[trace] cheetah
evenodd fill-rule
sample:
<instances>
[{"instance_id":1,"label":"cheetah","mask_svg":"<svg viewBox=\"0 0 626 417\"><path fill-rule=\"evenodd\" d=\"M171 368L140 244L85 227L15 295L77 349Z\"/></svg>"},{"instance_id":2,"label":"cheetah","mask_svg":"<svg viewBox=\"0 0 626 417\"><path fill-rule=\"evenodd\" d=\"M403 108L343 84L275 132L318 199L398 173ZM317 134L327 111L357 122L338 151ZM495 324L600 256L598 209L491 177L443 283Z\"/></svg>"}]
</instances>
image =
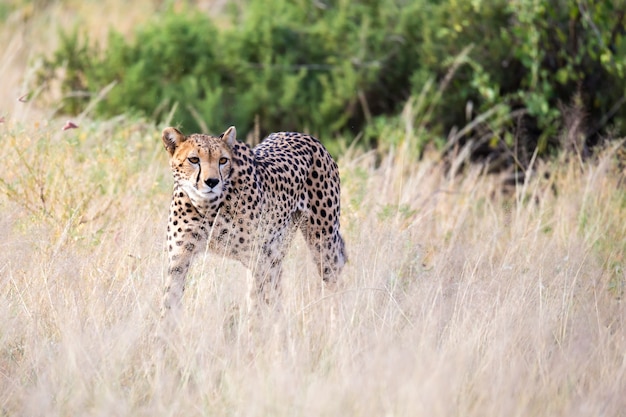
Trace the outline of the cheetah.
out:
<instances>
[{"instance_id":1,"label":"cheetah","mask_svg":"<svg viewBox=\"0 0 626 417\"><path fill-rule=\"evenodd\" d=\"M236 128L232 126L218 137L205 134L183 135L177 128L167 127L162 131L162 141L169 155L174 183L167 228L167 247L169 258L168 276L162 306L162 314L179 307L184 290L186 276L194 256L208 247L209 251L239 261L252 272L254 279L253 295L266 304L270 304L279 291L283 259L293 234L297 229L301 231L322 279L326 283L333 285L347 260L344 241L340 233L340 179L337 165L329 153L317 139L306 134L290 132L272 133L253 149L236 139Z\"/></svg>"}]
</instances>

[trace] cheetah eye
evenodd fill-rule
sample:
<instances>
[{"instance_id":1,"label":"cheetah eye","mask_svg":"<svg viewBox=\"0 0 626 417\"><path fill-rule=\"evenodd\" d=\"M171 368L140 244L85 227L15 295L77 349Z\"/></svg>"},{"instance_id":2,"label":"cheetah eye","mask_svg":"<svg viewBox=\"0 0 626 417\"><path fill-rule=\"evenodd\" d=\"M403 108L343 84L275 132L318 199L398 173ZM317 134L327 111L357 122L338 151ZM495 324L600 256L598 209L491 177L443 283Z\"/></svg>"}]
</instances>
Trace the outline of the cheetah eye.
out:
<instances>
[{"instance_id":1,"label":"cheetah eye","mask_svg":"<svg viewBox=\"0 0 626 417\"><path fill-rule=\"evenodd\" d=\"M189 157L188 160L190 163L195 164L199 163L199 158L197 157Z\"/></svg>"},{"instance_id":2,"label":"cheetah eye","mask_svg":"<svg viewBox=\"0 0 626 417\"><path fill-rule=\"evenodd\" d=\"M226 164L228 161L228 159L224 157L223 157L219 159L219 164L222 165Z\"/></svg>"}]
</instances>

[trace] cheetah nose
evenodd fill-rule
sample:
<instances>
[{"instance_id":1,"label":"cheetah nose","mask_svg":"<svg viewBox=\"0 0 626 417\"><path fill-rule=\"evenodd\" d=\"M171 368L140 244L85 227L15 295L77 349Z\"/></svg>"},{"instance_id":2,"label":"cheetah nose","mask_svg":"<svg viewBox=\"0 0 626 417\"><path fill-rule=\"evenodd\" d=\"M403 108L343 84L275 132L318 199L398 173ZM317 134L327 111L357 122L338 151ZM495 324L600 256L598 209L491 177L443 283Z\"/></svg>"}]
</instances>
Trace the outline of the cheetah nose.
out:
<instances>
[{"instance_id":1,"label":"cheetah nose","mask_svg":"<svg viewBox=\"0 0 626 417\"><path fill-rule=\"evenodd\" d=\"M205 182L210 188L214 188L219 182L219 179L217 178L209 178L205 180Z\"/></svg>"}]
</instances>

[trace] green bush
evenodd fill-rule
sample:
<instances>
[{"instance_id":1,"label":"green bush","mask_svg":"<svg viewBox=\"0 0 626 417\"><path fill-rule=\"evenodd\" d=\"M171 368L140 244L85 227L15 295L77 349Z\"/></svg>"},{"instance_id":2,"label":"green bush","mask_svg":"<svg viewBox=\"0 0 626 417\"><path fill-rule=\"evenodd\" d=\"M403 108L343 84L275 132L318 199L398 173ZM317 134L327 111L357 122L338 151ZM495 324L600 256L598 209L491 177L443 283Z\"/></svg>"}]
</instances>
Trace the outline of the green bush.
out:
<instances>
[{"instance_id":1,"label":"green bush","mask_svg":"<svg viewBox=\"0 0 626 417\"><path fill-rule=\"evenodd\" d=\"M189 131L201 130L218 131L233 123L245 133L257 120L263 133L276 130L307 130L326 140L344 132L364 133L364 144L383 145L401 140L403 127L421 147L426 142L464 142L473 138L475 154L493 153L506 148L544 154L559 147L559 134L571 108L584 117L584 140L590 145L610 129L617 135L626 134L624 96L626 88L626 46L624 40L624 2L578 2L538 0L474 0L470 1L392 0L326 1L248 0L232 8L219 24L193 9L178 13L163 12L138 30L131 41L112 31L105 49L93 44L78 30L63 35L60 49L44 60L39 82L60 78L65 97L61 111L72 113L81 111L108 86L112 86L104 98L95 104L95 112L104 117L131 111L162 121L172 114L172 122Z\"/></svg>"},{"instance_id":2,"label":"green bush","mask_svg":"<svg viewBox=\"0 0 626 417\"><path fill-rule=\"evenodd\" d=\"M475 149L489 153L503 145L530 155L536 148L541 156L561 146L560 135L572 113L582 119L583 146L593 145L609 131L618 136L626 134L626 127L622 121L626 115L623 96L626 92L626 61L625 2L582 2L535 0L475 0L467 3L449 0L424 9L429 25L422 30L424 43L420 46L423 68L416 75L413 94L418 94L426 79L444 80L456 62L450 57L459 57L468 45L472 47L453 77L445 86L445 96L439 101L431 119L440 134L445 135L455 126L462 128L480 115L498 107L507 109L511 117L503 117L500 109L493 112L493 117L469 130L465 136L477 139L482 145ZM473 114L467 115L469 102L473 104Z\"/></svg>"},{"instance_id":3,"label":"green bush","mask_svg":"<svg viewBox=\"0 0 626 417\"><path fill-rule=\"evenodd\" d=\"M355 132L362 128L365 113L395 110L398 99L381 74L390 68L407 83L410 65L397 66L391 61L408 61L400 50L402 36L386 31L386 27L398 27L399 9L383 18L373 18L384 12L383 1L353 4L341 2L324 10L307 1L293 2L274 0L270 1L250 1L244 12L233 11L233 28L218 31L211 19L198 13L164 14L138 30L132 42L112 32L103 52L78 30L61 35L61 48L45 60L38 82L45 82L58 76L58 67L64 67L62 87L65 99L60 111L74 113L80 111L107 86L115 84L95 108L98 115L109 116L123 112L138 112L162 121L174 106L173 121L188 130L205 128L218 131L228 124L235 124L243 130L250 129L256 117L264 131L280 129L295 130L305 129L325 137L351 127ZM373 107L365 111L369 101ZM409 97L405 86L404 98Z\"/></svg>"}]
</instances>

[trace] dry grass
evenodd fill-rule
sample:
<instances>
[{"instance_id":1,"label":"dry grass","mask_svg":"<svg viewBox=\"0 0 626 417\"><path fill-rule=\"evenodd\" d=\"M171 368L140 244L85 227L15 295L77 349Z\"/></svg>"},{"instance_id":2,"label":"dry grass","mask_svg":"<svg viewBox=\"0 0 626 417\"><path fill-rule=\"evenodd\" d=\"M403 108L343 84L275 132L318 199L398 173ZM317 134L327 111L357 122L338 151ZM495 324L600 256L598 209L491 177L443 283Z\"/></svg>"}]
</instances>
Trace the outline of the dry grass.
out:
<instances>
[{"instance_id":1,"label":"dry grass","mask_svg":"<svg viewBox=\"0 0 626 417\"><path fill-rule=\"evenodd\" d=\"M390 155L376 168L374 155L348 156L340 161L344 180L343 223L351 260L345 271L342 288L338 294L321 294L303 242L297 239L287 261L282 313L264 317L250 330L245 312L246 272L235 263L208 256L195 266L184 301L186 322L164 349L153 339L165 267L163 239L170 181L156 129L129 122L114 128L93 124L64 135L50 128L2 131L3 182L0 265L0 403L5 414L44 415L182 415L619 415L626 405L624 307L619 300L624 282L624 194L611 170L611 152L594 164L551 166L551 180L537 178L519 189L520 201L498 195L497 180L471 168L465 175L448 180L440 165L428 160L414 165Z\"/></svg>"},{"instance_id":2,"label":"dry grass","mask_svg":"<svg viewBox=\"0 0 626 417\"><path fill-rule=\"evenodd\" d=\"M105 122L82 121L80 129L62 132L58 120L47 120L30 105L10 100L0 130L2 168L0 178L0 415L170 415L321 416L326 415L461 416L620 416L626 406L626 312L621 298L626 280L623 268L626 248L626 198L611 148L589 164L561 161L537 168L538 173L511 197L500 195L498 179L471 168L451 179L432 156L417 164L402 157L406 151L381 155L351 153L340 160L343 185L343 227L350 259L338 294L322 294L303 241L297 238L286 262L282 312L264 316L252 327L245 312L246 271L234 262L207 256L194 267L184 301L186 322L164 345L154 339L165 268L164 236L171 181L156 127L122 119ZM21 67L14 61L1 69L9 77Z\"/></svg>"}]
</instances>

